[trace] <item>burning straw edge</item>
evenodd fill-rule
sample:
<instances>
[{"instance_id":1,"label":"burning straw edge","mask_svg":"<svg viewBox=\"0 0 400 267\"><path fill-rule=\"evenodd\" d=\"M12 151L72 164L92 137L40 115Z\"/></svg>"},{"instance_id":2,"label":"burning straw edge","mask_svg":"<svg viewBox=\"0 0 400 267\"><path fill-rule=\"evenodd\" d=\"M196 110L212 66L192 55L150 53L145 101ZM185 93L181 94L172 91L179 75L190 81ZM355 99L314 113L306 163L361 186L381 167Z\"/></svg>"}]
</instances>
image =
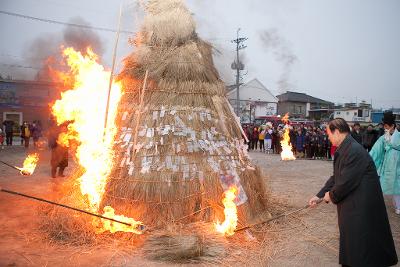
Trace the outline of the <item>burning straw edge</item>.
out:
<instances>
[{"instance_id":1,"label":"burning straw edge","mask_svg":"<svg viewBox=\"0 0 400 267\"><path fill-rule=\"evenodd\" d=\"M7 163L3 161L0 161L0 163L2 163L7 166L11 168L19 171L21 175L25 176L29 176L33 174L26 171L21 168L16 167Z\"/></svg>"},{"instance_id":2,"label":"burning straw edge","mask_svg":"<svg viewBox=\"0 0 400 267\"><path fill-rule=\"evenodd\" d=\"M133 226L131 224L103 216L98 214L93 213L80 209L69 206L51 201L44 199L32 196L17 192L1 188L0 191L3 192L10 194L21 196L27 198L33 199L38 201L43 202L54 205L80 212L103 219L111 221L129 226ZM138 227L140 231L141 231L145 230L145 226L143 225L139 225Z\"/></svg>"}]
</instances>

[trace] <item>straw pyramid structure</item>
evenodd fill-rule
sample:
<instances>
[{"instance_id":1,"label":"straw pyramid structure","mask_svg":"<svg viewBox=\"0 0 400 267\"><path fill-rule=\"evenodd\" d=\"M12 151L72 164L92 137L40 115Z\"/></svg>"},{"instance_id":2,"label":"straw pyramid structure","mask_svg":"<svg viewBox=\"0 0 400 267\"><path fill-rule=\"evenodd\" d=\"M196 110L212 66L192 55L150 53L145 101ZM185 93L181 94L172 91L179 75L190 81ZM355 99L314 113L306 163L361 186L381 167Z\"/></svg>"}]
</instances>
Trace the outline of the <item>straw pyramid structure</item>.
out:
<instances>
[{"instance_id":1,"label":"straw pyramid structure","mask_svg":"<svg viewBox=\"0 0 400 267\"><path fill-rule=\"evenodd\" d=\"M181 0L149 0L145 6L146 14L142 28L134 39L135 51L124 60L124 68L120 75L120 79L125 89L125 93L120 103L117 121L119 129L115 145L115 163L104 195L102 206L110 205L115 208L117 213L131 216L147 225L164 226L173 223L224 220L222 200L224 191L234 184L238 189L238 196L235 201L238 206L240 224L246 224L259 214L267 210L267 199L265 187L260 171L252 166L243 140L241 127L225 95L225 86L213 64L212 46L198 37L195 30L195 23L190 12Z\"/></svg>"}]
</instances>

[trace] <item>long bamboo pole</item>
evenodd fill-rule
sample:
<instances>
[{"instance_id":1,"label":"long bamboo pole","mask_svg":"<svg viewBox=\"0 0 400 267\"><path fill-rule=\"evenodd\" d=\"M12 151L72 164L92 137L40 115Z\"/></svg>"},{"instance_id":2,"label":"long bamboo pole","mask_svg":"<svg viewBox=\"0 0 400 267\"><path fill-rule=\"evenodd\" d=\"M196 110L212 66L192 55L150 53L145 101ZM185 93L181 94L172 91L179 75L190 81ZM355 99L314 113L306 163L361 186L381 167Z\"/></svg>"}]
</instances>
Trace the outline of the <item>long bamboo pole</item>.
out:
<instances>
[{"instance_id":1,"label":"long bamboo pole","mask_svg":"<svg viewBox=\"0 0 400 267\"><path fill-rule=\"evenodd\" d=\"M19 171L21 175L26 176L28 176L32 174L28 172L15 166L9 164L3 161L0 161L0 163L2 163L7 166L14 169Z\"/></svg>"},{"instance_id":2,"label":"long bamboo pole","mask_svg":"<svg viewBox=\"0 0 400 267\"><path fill-rule=\"evenodd\" d=\"M267 220L260 222L256 223L246 226L240 228L235 230L235 232L237 232L245 230L261 224L268 223L276 220L280 218L289 216L304 210L309 208L312 207L308 204L304 206L295 210L285 213L281 214ZM321 203L323 200L324 199L319 199L321 200L317 201L317 204Z\"/></svg>"},{"instance_id":3,"label":"long bamboo pole","mask_svg":"<svg viewBox=\"0 0 400 267\"><path fill-rule=\"evenodd\" d=\"M7 166L16 170L20 171L20 169L18 169L18 168L7 163L3 161L0 161L0 163L2 163Z\"/></svg>"},{"instance_id":4,"label":"long bamboo pole","mask_svg":"<svg viewBox=\"0 0 400 267\"><path fill-rule=\"evenodd\" d=\"M28 195L21 193L5 189L1 188L0 191L6 193L24 197L27 198L32 199L61 207L83 213L103 219L111 221L129 226L133 226L131 224L103 216L98 214L93 213L80 209L66 205L55 202L41 198L33 196ZM141 225L140 227L142 228L145 226Z\"/></svg>"},{"instance_id":5,"label":"long bamboo pole","mask_svg":"<svg viewBox=\"0 0 400 267\"><path fill-rule=\"evenodd\" d=\"M107 99L105 117L104 128L104 132L103 135L104 137L106 132L108 120L109 107L110 97L112 88L114 72L115 68L116 57L118 44L119 40L120 32L121 21L122 13L122 3L120 6L119 20L118 23L118 29L116 35L116 39L113 51L112 65L111 70L109 82L109 85Z\"/></svg>"}]
</instances>

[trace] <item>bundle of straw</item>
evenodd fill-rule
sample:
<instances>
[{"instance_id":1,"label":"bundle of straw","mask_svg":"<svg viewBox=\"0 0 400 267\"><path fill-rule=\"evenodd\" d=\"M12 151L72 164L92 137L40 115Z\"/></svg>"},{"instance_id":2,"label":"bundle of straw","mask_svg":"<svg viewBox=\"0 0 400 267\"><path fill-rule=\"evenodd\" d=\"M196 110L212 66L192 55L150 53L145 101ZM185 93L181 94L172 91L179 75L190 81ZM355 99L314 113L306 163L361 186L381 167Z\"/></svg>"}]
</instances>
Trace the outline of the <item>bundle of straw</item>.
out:
<instances>
[{"instance_id":1,"label":"bundle of straw","mask_svg":"<svg viewBox=\"0 0 400 267\"><path fill-rule=\"evenodd\" d=\"M200 221L224 220L221 199L228 183L232 183L239 187L240 194L238 198L240 223L243 225L267 210L267 193L261 172L253 166L247 154L247 148L243 142L241 127L225 95L225 86L215 69L212 57L212 46L197 36L192 16L180 0L153 0L148 2L146 18L141 31L137 36L136 50L124 60L124 68L119 77L125 89L125 93L120 103L117 121L119 129L114 149L115 153L114 166L103 199L102 206L111 205L119 212L143 222L147 225L160 227L173 223L186 223Z\"/></svg>"}]
</instances>

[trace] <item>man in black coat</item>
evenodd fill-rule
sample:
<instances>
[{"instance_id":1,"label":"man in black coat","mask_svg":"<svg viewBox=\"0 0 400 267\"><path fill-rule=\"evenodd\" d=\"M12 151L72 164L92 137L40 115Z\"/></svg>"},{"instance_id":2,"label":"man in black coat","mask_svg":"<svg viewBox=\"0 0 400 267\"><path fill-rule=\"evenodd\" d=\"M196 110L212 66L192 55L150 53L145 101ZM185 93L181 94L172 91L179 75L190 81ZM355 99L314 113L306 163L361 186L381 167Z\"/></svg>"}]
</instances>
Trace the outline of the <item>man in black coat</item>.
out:
<instances>
[{"instance_id":1,"label":"man in black coat","mask_svg":"<svg viewBox=\"0 0 400 267\"><path fill-rule=\"evenodd\" d=\"M377 134L377 140L380 136L384 135L385 132L383 123L379 123L378 125Z\"/></svg>"},{"instance_id":2,"label":"man in black coat","mask_svg":"<svg viewBox=\"0 0 400 267\"><path fill-rule=\"evenodd\" d=\"M51 176L56 179L57 175L57 167L58 169L58 177L64 177L64 171L68 164L68 147L62 144L58 143L59 136L64 132L68 132L67 131L68 122L58 126L54 124L49 131L48 142L51 149L51 158L50 162L51 166Z\"/></svg>"},{"instance_id":3,"label":"man in black coat","mask_svg":"<svg viewBox=\"0 0 400 267\"><path fill-rule=\"evenodd\" d=\"M363 143L364 148L368 151L370 151L377 140L377 134L374 130L372 124L370 124L364 134L363 139L362 137Z\"/></svg>"},{"instance_id":4,"label":"man in black coat","mask_svg":"<svg viewBox=\"0 0 400 267\"><path fill-rule=\"evenodd\" d=\"M360 144L362 144L362 134L360 132L360 125L357 121L353 126L353 131L351 132L351 136Z\"/></svg>"},{"instance_id":5,"label":"man in black coat","mask_svg":"<svg viewBox=\"0 0 400 267\"><path fill-rule=\"evenodd\" d=\"M6 135L6 142L7 146L12 146L13 137L13 133L14 121L9 120L5 120L3 123L5 130L4 128Z\"/></svg>"},{"instance_id":6,"label":"man in black coat","mask_svg":"<svg viewBox=\"0 0 400 267\"><path fill-rule=\"evenodd\" d=\"M337 205L338 221L340 236L340 245L339 262L342 266L367 267L390 266L395 265L398 261L381 188L378 175L373 160L362 146L351 137L349 127L343 119L339 118L330 122L327 131L330 140L337 148L334 158L334 172L319 193L309 201L310 206L315 206L318 201L323 198L327 203L331 202Z\"/></svg>"}]
</instances>

